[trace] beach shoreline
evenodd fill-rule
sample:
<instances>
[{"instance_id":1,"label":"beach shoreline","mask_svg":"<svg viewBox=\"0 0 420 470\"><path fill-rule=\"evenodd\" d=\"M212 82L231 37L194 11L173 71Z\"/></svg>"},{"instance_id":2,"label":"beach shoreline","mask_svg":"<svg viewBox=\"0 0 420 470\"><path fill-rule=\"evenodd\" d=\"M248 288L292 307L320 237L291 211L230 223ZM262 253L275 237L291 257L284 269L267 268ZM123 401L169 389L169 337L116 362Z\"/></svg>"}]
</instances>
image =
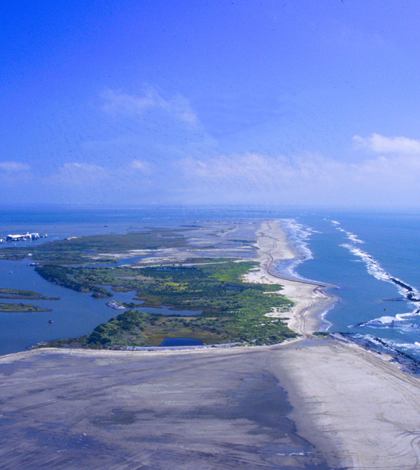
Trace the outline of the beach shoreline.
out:
<instances>
[{"instance_id":1,"label":"beach shoreline","mask_svg":"<svg viewBox=\"0 0 420 470\"><path fill-rule=\"evenodd\" d=\"M290 417L295 421L299 434L312 441L327 459L328 464L335 468L391 470L396 468L409 470L419 467L420 455L418 432L420 417L416 404L420 398L420 379L408 373L409 367L393 355L368 349L340 335L334 335L327 339L316 339L312 334L320 330L324 322L322 315L332 308L338 298L327 294L322 290L331 286L318 282L291 279L271 272L270 268L276 258L290 259L297 254L287 237L279 221L263 223L259 231L258 243L261 269L251 277L254 281L275 283L277 278L285 288L281 292L296 303L292 311L287 313L289 327L300 334L301 338L291 344L279 345L286 360L281 367L282 384L288 392L293 409ZM284 316L287 314L273 313L269 316Z\"/></svg>"},{"instance_id":2,"label":"beach shoreline","mask_svg":"<svg viewBox=\"0 0 420 470\"><path fill-rule=\"evenodd\" d=\"M290 329L305 337L310 337L314 332L318 332L325 323L322 317L323 313L329 310L338 301L337 297L325 293L323 289L336 287L320 282L302 279L293 279L289 276L285 276L278 272L274 272L273 265L279 261L291 261L303 256L296 246L292 243L281 221L277 220L264 221L256 232L257 240L257 257L260 267L244 276L245 280L249 282L271 284L281 284L282 288L280 292L295 303L294 307L287 312L274 311L269 313L265 316L276 318L284 318Z\"/></svg>"}]
</instances>

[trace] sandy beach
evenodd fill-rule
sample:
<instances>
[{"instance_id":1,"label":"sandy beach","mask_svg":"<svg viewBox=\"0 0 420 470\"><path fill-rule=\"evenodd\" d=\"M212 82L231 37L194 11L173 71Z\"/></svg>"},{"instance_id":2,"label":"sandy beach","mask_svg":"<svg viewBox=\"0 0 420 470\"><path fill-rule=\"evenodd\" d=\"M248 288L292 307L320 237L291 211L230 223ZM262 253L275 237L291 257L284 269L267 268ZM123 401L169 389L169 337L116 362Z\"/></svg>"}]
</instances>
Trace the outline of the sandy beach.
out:
<instances>
[{"instance_id":1,"label":"sandy beach","mask_svg":"<svg viewBox=\"0 0 420 470\"><path fill-rule=\"evenodd\" d=\"M296 303L291 311L285 313L279 312L274 312L267 315L273 317L288 318L287 323L290 328L301 335L306 336L320 329L323 322L320 315L333 305L337 299L324 293L322 289L326 287L325 284L313 282L309 283L288 278L273 272L272 265L275 261L284 260L292 260L298 257L302 256L290 242L280 220L270 220L262 223L256 233L257 238L258 256L257 260L260 264L260 268L246 275L245 279L250 282L273 284L281 284L283 288L281 293Z\"/></svg>"},{"instance_id":2,"label":"sandy beach","mask_svg":"<svg viewBox=\"0 0 420 470\"><path fill-rule=\"evenodd\" d=\"M273 260L293 258L296 254L288 241L279 221L269 221L263 223L257 233L258 239L260 270L250 274L249 281L274 283L280 280L284 288L283 293L296 302L295 307L284 316L289 316L288 326L308 339L284 347L281 353L285 360L282 364L283 380L288 381L285 386L294 407L292 416L297 425L299 433L324 449L331 449L325 455L329 464L336 468L367 469L411 469L420 468L420 412L418 408L420 397L420 380L398 369L390 356L375 354L345 340L315 340L311 333L319 330L322 321L319 314L329 308L337 299L322 292L323 285L310 284L275 276L269 271ZM336 448L336 453L330 451Z\"/></svg>"},{"instance_id":3,"label":"sandy beach","mask_svg":"<svg viewBox=\"0 0 420 470\"><path fill-rule=\"evenodd\" d=\"M301 335L300 339L274 346L184 351L127 352L43 349L0 357L1 392L0 401L0 417L3 432L0 438L0 469L28 468L191 469L347 469L408 470L420 468L420 380L400 370L390 357L367 351L343 339L320 339L312 335L321 325L320 314L336 300L326 295L319 284L281 278L270 269L273 261L300 256L288 240L280 221L265 221L257 231L259 268L246 276L249 281L282 284L284 294L296 303L290 313L270 312L270 316L287 316L289 325Z\"/></svg>"},{"instance_id":4,"label":"sandy beach","mask_svg":"<svg viewBox=\"0 0 420 470\"><path fill-rule=\"evenodd\" d=\"M324 449L330 446L336 449L336 453L324 454L329 464L335 468L388 470L395 469L419 469L420 448L419 444L420 426L420 411L418 405L420 397L420 380L400 370L385 357L374 354L354 345L333 340L321 341L310 340L285 348L282 352L283 359L282 368L285 373L282 377L290 382L285 385L294 409L290 417L295 420L300 434L304 437L310 436L314 444Z\"/></svg>"}]
</instances>

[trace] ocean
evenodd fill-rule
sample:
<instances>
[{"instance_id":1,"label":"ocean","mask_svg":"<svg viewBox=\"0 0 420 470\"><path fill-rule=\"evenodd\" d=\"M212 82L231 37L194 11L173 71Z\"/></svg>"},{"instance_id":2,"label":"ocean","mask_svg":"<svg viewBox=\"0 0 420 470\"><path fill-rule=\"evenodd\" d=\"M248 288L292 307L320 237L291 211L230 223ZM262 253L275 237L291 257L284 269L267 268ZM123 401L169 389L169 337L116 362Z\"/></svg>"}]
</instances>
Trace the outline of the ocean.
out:
<instances>
[{"instance_id":1,"label":"ocean","mask_svg":"<svg viewBox=\"0 0 420 470\"><path fill-rule=\"evenodd\" d=\"M333 285L326 291L338 298L332 309L324 313L324 331L346 333L356 340L369 340L409 355L420 361L420 288L419 249L420 214L365 212L342 212L322 210L285 209L273 207L206 207L200 208L155 206L139 208L97 209L50 207L11 208L0 210L0 238L12 233L37 232L48 235L48 240L91 234L124 233L145 227L172 226L198 221L283 219L291 238L302 252L302 259L290 264L279 264L271 268L290 275L323 282ZM28 265L29 259L20 262L0 261L0 287L33 290L49 296L61 297L61 301L36 301L37 305L53 308L53 312L25 313L0 313L0 355L21 351L39 342L66 337L75 337L88 333L99 324L115 316L116 312L105 305L104 301L51 284L40 277ZM118 301L130 301L133 293L117 293L114 298ZM22 242L18 245L44 243L45 239L34 242ZM54 318L53 324L47 323L50 317Z\"/></svg>"},{"instance_id":2,"label":"ocean","mask_svg":"<svg viewBox=\"0 0 420 470\"><path fill-rule=\"evenodd\" d=\"M291 227L296 243L305 249L306 259L293 268L296 274L304 278L314 279L332 284L338 288L327 289L327 293L338 297L338 300L330 311L325 313L323 331L348 333L354 340L367 340L372 344L381 344L420 360L420 291L419 246L420 214L350 212L336 213L318 212L297 217Z\"/></svg>"}]
</instances>

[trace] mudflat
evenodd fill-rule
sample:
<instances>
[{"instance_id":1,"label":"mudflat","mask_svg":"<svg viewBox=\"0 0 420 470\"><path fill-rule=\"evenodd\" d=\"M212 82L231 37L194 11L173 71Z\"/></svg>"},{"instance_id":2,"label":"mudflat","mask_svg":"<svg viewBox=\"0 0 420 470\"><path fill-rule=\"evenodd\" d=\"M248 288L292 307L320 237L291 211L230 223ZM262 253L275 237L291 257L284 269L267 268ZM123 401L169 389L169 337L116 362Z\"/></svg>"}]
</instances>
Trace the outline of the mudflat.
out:
<instances>
[{"instance_id":1,"label":"mudflat","mask_svg":"<svg viewBox=\"0 0 420 470\"><path fill-rule=\"evenodd\" d=\"M310 339L277 346L207 350L147 352L101 351L44 349L0 357L1 394L0 415L0 468L169 469L346 469L409 470L419 468L420 380L400 370L386 358L338 340Z\"/></svg>"},{"instance_id":2,"label":"mudflat","mask_svg":"<svg viewBox=\"0 0 420 470\"><path fill-rule=\"evenodd\" d=\"M45 349L6 356L0 359L0 374L2 378L0 416L1 429L0 446L0 468L91 469L263 469L329 469L325 459L309 440L302 437L288 416L292 410L286 393L282 388L282 351L263 347L172 353L135 353L115 351L65 351Z\"/></svg>"}]
</instances>

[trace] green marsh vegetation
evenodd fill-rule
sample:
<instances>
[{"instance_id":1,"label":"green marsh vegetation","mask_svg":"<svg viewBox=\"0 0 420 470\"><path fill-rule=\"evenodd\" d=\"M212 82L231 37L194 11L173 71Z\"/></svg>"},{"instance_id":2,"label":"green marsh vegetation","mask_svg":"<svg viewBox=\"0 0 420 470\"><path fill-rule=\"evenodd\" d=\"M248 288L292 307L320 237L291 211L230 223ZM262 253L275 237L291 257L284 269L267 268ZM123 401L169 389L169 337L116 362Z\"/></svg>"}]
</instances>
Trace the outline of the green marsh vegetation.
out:
<instances>
[{"instance_id":1,"label":"green marsh vegetation","mask_svg":"<svg viewBox=\"0 0 420 470\"><path fill-rule=\"evenodd\" d=\"M201 243L199 250L206 250L211 257L197 257L197 248L192 247L187 234L197 226L178 229L150 229L135 233L75 237L27 247L8 247L0 250L0 258L14 260L23 259L28 256L40 263L34 270L48 281L67 288L99 298L111 298L115 292L134 292L134 301L124 305L129 310L95 329L91 334L80 338L60 340L48 344L54 346L72 346L102 348L132 345L137 346L157 346L166 338L196 338L207 344L227 343L272 344L297 336L279 319L265 317L274 308L285 311L290 309L292 302L280 294L281 286L248 283L243 281L243 275L259 265L253 262L223 257L223 249L253 244L252 240L237 238L237 231L221 227L216 245ZM108 263L114 263L122 257L134 256L142 251L152 258L157 249L192 249L191 254L175 263L169 258L156 260L156 265L102 266ZM142 307L163 307L169 307L174 315L161 315L142 312ZM39 294L20 291L0 293L7 296L20 295L24 298L40 299ZM187 310L193 314L186 316L176 311ZM191 240L198 236L194 233ZM38 308L26 306L21 308Z\"/></svg>"},{"instance_id":2,"label":"green marsh vegetation","mask_svg":"<svg viewBox=\"0 0 420 470\"><path fill-rule=\"evenodd\" d=\"M49 343L49 346L73 346L97 348L106 348L118 346L157 346L166 338L182 337L199 339L205 344L229 343L238 342L258 345L265 344L274 344L296 336L280 319L265 317L274 308L286 311L294 304L279 293L282 286L247 283L242 280L242 276L258 264L251 262L240 262L229 260L219 264L204 263L191 266L180 265L135 268L131 267L119 267L111 268L39 266L37 272L52 282L79 290L83 287L85 291L95 293L97 289L103 289L107 286L114 290L131 290L137 293L136 299L144 304L125 304L130 310L97 327L91 334L80 338L61 340ZM159 315L142 312L141 307L159 307L168 306L175 310L173 315ZM201 314L186 316L177 315L176 310L186 310L201 311Z\"/></svg>"},{"instance_id":3,"label":"green marsh vegetation","mask_svg":"<svg viewBox=\"0 0 420 470\"><path fill-rule=\"evenodd\" d=\"M0 288L0 299L14 299L37 300L59 300L59 297L53 297L43 296L42 294L32 291L18 289L6 288Z\"/></svg>"},{"instance_id":4,"label":"green marsh vegetation","mask_svg":"<svg viewBox=\"0 0 420 470\"><path fill-rule=\"evenodd\" d=\"M320 338L327 339L331 336L330 335L328 332L315 332L314 331L313 336L316 336Z\"/></svg>"},{"instance_id":5,"label":"green marsh vegetation","mask_svg":"<svg viewBox=\"0 0 420 470\"><path fill-rule=\"evenodd\" d=\"M31 304L15 303L0 303L0 312L11 313L15 313L38 312L49 312L53 311L51 309L47 309L37 306Z\"/></svg>"},{"instance_id":6,"label":"green marsh vegetation","mask_svg":"<svg viewBox=\"0 0 420 470\"><path fill-rule=\"evenodd\" d=\"M33 291L17 289L7 288L0 288L0 299L17 300L59 300L59 297L48 297L41 294ZM0 302L0 312L17 312L21 313L30 312L49 312L53 310L29 304L19 303L6 303Z\"/></svg>"}]
</instances>

